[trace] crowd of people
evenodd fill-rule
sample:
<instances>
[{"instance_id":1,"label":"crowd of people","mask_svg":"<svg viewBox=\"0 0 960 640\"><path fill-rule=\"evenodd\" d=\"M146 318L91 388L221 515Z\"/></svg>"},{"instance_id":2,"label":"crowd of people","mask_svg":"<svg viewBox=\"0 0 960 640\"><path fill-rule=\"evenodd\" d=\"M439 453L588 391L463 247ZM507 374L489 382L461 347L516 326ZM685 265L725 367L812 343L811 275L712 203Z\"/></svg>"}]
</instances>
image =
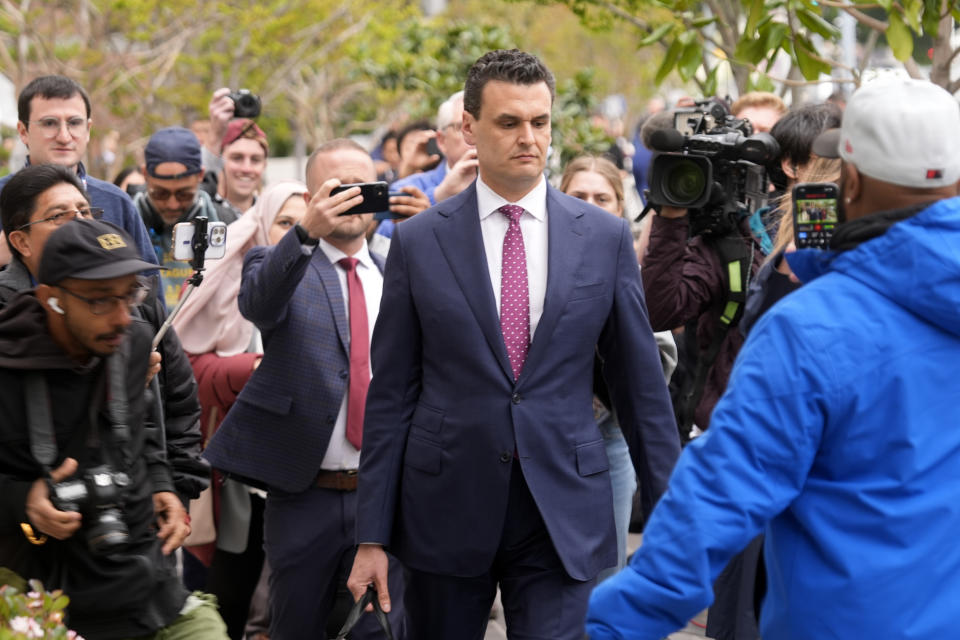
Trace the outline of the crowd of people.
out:
<instances>
[{"instance_id":1,"label":"crowd of people","mask_svg":"<svg viewBox=\"0 0 960 640\"><path fill-rule=\"evenodd\" d=\"M66 76L36 77L19 93L18 132L29 153L27 166L0 181L3 268L0 272L0 565L70 595L67 623L86 638L300 639L336 637L354 603L372 588L383 617L362 615L348 637L378 639L387 623L398 640L482 639L498 592L509 638L663 638L709 606L707 636L723 639L946 636L960 591L960 554L949 541L960 515L952 490L960 476L959 402L951 362L960 354L959 157L960 105L947 91L919 79L876 82L858 89L845 107L829 102L788 106L772 93L749 93L732 102L716 98L718 131L740 131L778 151L761 173L769 187L757 208L716 186L701 208L658 200L656 141L678 126L698 126L699 104L688 99L643 119L633 146L621 137L608 154L577 156L556 175L547 173L555 77L538 57L516 50L485 53L430 122L414 122L386 134L372 151L346 137L325 141L311 152L302 180L265 183L270 137L225 88L212 93L206 130L167 126L150 135L141 162L107 183L88 175L82 162L90 132L91 103L84 89ZM794 225L823 219L821 204L793 196L807 182L839 186L828 249L796 249ZM364 208L363 183L389 182L389 212ZM643 545L628 559L630 530L644 530Z\"/></svg>"}]
</instances>

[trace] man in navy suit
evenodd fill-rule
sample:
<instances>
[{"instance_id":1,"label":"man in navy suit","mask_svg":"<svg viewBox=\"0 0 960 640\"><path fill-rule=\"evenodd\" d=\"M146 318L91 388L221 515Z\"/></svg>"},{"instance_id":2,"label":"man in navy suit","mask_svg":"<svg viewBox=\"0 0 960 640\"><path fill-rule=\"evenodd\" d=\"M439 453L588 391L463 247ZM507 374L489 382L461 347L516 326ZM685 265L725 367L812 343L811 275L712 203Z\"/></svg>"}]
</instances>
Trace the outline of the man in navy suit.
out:
<instances>
[{"instance_id":1,"label":"man in navy suit","mask_svg":"<svg viewBox=\"0 0 960 640\"><path fill-rule=\"evenodd\" d=\"M581 639L588 596L597 572L616 563L615 531L607 456L592 410L594 356L603 358L603 375L632 453L648 511L662 492L679 451L677 431L645 305L630 229L626 222L549 187L543 175L551 133L554 77L536 57L515 50L490 52L477 61L467 77L462 130L466 141L478 149L479 177L472 187L397 227L389 253L382 303L372 347L373 377L368 397L359 480L357 540L360 544L348 584L356 598L372 583L384 608L389 607L387 548L408 567L405 601L409 636L418 640L481 639L498 584L501 590L510 638Z\"/></svg>"},{"instance_id":2,"label":"man in navy suit","mask_svg":"<svg viewBox=\"0 0 960 640\"><path fill-rule=\"evenodd\" d=\"M357 186L331 195L331 191L342 184L375 181L377 172L367 151L350 140L335 140L320 146L307 161L307 213L274 247L255 247L245 256L239 302L240 312L261 330L265 351L261 364L248 381L204 454L215 468L268 490L264 519L264 545L271 572L270 581L271 639L327 638L325 628L337 589L353 560L357 476L363 404L369 379L369 333L377 316L383 283L382 259L368 251L364 233L373 214L342 215L363 201ZM367 616L353 632L352 638L371 638L380 632L373 616ZM402 638L402 612L392 613L393 627ZM398 571L391 588L402 589L402 577Z\"/></svg>"}]
</instances>

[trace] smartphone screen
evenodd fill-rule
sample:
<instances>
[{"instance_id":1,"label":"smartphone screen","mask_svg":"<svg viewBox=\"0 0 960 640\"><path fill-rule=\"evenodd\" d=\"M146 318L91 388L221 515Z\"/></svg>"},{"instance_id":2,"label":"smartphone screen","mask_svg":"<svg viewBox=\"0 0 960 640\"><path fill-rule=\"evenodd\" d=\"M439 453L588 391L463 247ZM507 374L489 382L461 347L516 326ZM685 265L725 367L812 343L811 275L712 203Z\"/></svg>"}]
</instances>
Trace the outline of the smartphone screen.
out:
<instances>
[{"instance_id":1,"label":"smartphone screen","mask_svg":"<svg viewBox=\"0 0 960 640\"><path fill-rule=\"evenodd\" d=\"M363 202L347 211L338 215L343 216L364 213L373 213L389 209L389 199L388 186L386 182L378 182L347 184L334 188L331 192L331 196L350 188L355 187L359 187L363 198Z\"/></svg>"},{"instance_id":2,"label":"smartphone screen","mask_svg":"<svg viewBox=\"0 0 960 640\"><path fill-rule=\"evenodd\" d=\"M838 204L839 189L834 183L802 183L795 186L793 190L794 214L794 235L797 248L814 248L827 249L835 227L841 222Z\"/></svg>"}]
</instances>

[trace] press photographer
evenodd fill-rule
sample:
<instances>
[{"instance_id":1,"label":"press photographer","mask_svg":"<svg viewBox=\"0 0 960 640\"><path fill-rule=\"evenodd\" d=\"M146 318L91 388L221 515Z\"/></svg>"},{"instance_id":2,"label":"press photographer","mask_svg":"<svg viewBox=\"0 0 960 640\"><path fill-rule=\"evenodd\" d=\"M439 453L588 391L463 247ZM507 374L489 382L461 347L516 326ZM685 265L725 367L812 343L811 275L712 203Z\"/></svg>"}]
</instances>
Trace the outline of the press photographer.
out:
<instances>
[{"instance_id":1,"label":"press photographer","mask_svg":"<svg viewBox=\"0 0 960 640\"><path fill-rule=\"evenodd\" d=\"M173 553L190 531L185 511L175 492L159 434L145 419L144 390L152 332L145 322L131 319L130 311L147 293L135 274L156 267L140 259L133 240L117 226L94 220L75 220L51 232L40 260L36 289L20 293L0 314L0 438L0 563L27 578L40 578L48 589L63 589L70 599L68 624L84 636L100 639L154 637L161 629L178 637L224 639L226 633L213 603L197 596L190 596L180 584Z\"/></svg>"},{"instance_id":2,"label":"press photographer","mask_svg":"<svg viewBox=\"0 0 960 640\"><path fill-rule=\"evenodd\" d=\"M769 179L765 168L780 156L776 140L767 133L754 134L749 121L732 117L724 101L713 99L696 102L694 107L673 111L674 121L644 134L656 152L651 164L649 201L660 209L652 222L650 239L641 270L652 327L656 331L671 330L696 320L696 365L688 374L678 408L681 436L686 438L694 424L704 431L709 425L711 411L722 393L743 337L734 329L740 318L749 280L765 257L759 241L751 232L749 216L767 204Z\"/></svg>"}]
</instances>

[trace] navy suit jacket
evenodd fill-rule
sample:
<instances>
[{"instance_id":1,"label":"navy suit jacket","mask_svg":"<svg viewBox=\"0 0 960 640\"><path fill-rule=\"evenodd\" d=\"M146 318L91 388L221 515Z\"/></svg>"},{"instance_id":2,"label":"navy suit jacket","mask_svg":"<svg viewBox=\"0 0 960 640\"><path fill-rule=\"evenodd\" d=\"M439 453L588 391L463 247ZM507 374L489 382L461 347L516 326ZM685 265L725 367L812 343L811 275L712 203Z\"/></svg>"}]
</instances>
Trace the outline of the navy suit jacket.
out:
<instances>
[{"instance_id":1,"label":"navy suit jacket","mask_svg":"<svg viewBox=\"0 0 960 640\"><path fill-rule=\"evenodd\" d=\"M203 454L218 469L265 487L291 493L302 492L313 485L331 436L349 381L349 330L342 291L336 268L318 247L311 256L303 254L297 233L289 231L275 247L255 247L245 255L238 303L241 313L261 330L265 354ZM378 268L383 269L383 259L371 253Z\"/></svg>"},{"instance_id":2,"label":"navy suit jacket","mask_svg":"<svg viewBox=\"0 0 960 640\"><path fill-rule=\"evenodd\" d=\"M382 543L411 568L444 575L476 576L490 569L501 536L515 447L526 480L567 573L583 581L616 564L616 543L607 453L592 410L594 356L599 352L607 384L638 473L646 511L663 492L679 451L678 435L654 337L650 328L630 229L624 220L548 187L548 275L544 309L519 380L512 378L484 252L474 186L396 227L387 261L383 297L372 345L373 378L368 396L359 479L358 542Z\"/></svg>"}]
</instances>

